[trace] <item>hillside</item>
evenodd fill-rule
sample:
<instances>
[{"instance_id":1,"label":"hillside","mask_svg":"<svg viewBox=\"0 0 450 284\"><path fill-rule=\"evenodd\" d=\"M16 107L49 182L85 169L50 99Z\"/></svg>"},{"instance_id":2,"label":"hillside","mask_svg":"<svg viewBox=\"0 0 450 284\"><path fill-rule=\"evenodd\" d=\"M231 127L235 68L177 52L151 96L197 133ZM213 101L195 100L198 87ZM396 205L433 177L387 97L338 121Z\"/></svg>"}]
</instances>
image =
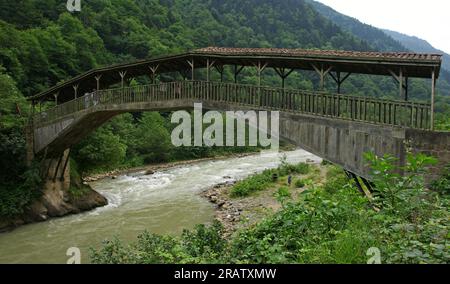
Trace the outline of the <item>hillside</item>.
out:
<instances>
[{"instance_id":1,"label":"hillside","mask_svg":"<svg viewBox=\"0 0 450 284\"><path fill-rule=\"evenodd\" d=\"M417 52L430 53L434 53L443 54L443 67L446 71L450 72L450 55L434 47L428 42L415 36L411 36L407 35L397 32L389 30L383 30L385 33L399 42L410 50Z\"/></svg>"},{"instance_id":2,"label":"hillside","mask_svg":"<svg viewBox=\"0 0 450 284\"><path fill-rule=\"evenodd\" d=\"M307 0L308 3L318 12L323 16L339 26L342 29L351 33L361 39L367 42L375 49L379 51L393 52L398 51L407 51L407 48L397 41L379 29L370 25L361 22L353 17L347 16L336 11L330 7L313 0Z\"/></svg>"},{"instance_id":3,"label":"hillside","mask_svg":"<svg viewBox=\"0 0 450 284\"><path fill-rule=\"evenodd\" d=\"M438 82L438 88L442 94L448 94L450 87L450 56L441 51L434 48L427 42L415 37L411 37L395 32L383 30L364 23L352 17L344 15L325 5L314 0L306 0L314 9L324 17L340 27L345 31L366 42L374 49L378 51L392 52L399 51L406 51L430 53L439 53L444 54L443 61L443 68L440 79Z\"/></svg>"}]
</instances>

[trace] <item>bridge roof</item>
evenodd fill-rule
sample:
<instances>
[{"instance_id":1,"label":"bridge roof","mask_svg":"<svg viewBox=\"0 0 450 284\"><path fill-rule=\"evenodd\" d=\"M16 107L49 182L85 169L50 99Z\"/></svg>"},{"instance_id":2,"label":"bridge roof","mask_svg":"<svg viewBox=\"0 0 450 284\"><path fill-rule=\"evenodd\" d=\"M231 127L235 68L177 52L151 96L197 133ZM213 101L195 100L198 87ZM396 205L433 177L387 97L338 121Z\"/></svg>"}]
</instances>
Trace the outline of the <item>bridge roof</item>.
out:
<instances>
[{"instance_id":1,"label":"bridge roof","mask_svg":"<svg viewBox=\"0 0 450 284\"><path fill-rule=\"evenodd\" d=\"M187 60L194 60L194 68L205 68L208 59L214 60L216 65L229 65L254 66L260 62L270 67L306 70L314 70L313 66L329 68L333 71L347 72L360 74L385 75L391 76L392 72L397 73L401 69L405 77L430 78L433 69L436 73L436 77L439 76L442 55L438 54L405 53L397 52L393 53L323 50L288 49L272 48L238 48L208 47L179 54L152 58L129 63L109 66L91 70L57 85L28 99L31 100L48 100L53 99L53 94L59 93L58 101L66 101L73 98L73 86L78 84L78 94L83 94L96 89L96 82L95 77L101 75L101 86L109 86L122 81L119 72L127 71L126 78L141 76L150 74L150 67L158 66L157 73L162 73L191 70Z\"/></svg>"}]
</instances>

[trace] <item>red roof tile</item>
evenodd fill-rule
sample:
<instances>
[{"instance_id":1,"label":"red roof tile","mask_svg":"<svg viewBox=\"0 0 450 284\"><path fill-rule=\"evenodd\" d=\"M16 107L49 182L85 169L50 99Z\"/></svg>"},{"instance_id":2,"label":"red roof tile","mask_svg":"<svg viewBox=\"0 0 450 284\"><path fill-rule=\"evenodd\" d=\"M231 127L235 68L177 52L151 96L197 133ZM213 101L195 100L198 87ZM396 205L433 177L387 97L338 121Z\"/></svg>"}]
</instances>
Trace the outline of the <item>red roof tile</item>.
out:
<instances>
[{"instance_id":1,"label":"red roof tile","mask_svg":"<svg viewBox=\"0 0 450 284\"><path fill-rule=\"evenodd\" d=\"M226 55L258 55L281 56L289 56L296 57L294 56L309 57L338 57L376 59L422 60L429 61L440 61L442 56L441 54L429 54L405 52L371 52L349 51L329 50L297 49L275 48L237 48L215 47L209 47L200 49L192 51L195 53L205 53L210 54L212 53Z\"/></svg>"}]
</instances>

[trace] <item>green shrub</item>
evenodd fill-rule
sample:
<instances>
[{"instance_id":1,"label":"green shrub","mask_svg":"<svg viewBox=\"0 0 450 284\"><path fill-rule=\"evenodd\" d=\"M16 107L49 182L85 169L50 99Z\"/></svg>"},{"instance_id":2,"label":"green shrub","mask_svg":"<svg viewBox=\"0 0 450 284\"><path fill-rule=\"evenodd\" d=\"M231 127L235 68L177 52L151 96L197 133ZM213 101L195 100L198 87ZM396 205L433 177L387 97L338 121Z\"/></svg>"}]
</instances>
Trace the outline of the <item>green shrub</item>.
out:
<instances>
[{"instance_id":1,"label":"green shrub","mask_svg":"<svg viewBox=\"0 0 450 284\"><path fill-rule=\"evenodd\" d=\"M263 173L252 176L244 180L240 181L235 185L233 187L231 191L231 197L243 197L247 196L253 192L263 190L269 187L272 182L272 175L276 172L273 170L265 170Z\"/></svg>"},{"instance_id":2,"label":"green shrub","mask_svg":"<svg viewBox=\"0 0 450 284\"><path fill-rule=\"evenodd\" d=\"M450 165L447 165L445 168L442 176L431 184L431 189L439 193L444 194L450 194Z\"/></svg>"},{"instance_id":3,"label":"green shrub","mask_svg":"<svg viewBox=\"0 0 450 284\"><path fill-rule=\"evenodd\" d=\"M17 185L16 184L2 185L0 187L0 217L12 217L19 215L23 213L26 206L30 204L33 200L37 199L42 193L42 181L39 169L38 163L34 164L28 169L25 172L21 177L22 183Z\"/></svg>"},{"instance_id":4,"label":"green shrub","mask_svg":"<svg viewBox=\"0 0 450 284\"><path fill-rule=\"evenodd\" d=\"M295 186L298 188L302 188L306 186L306 185L305 181L301 179L297 179L295 182Z\"/></svg>"},{"instance_id":5,"label":"green shrub","mask_svg":"<svg viewBox=\"0 0 450 284\"><path fill-rule=\"evenodd\" d=\"M280 203L284 203L285 200L291 198L291 194L289 188L285 186L282 186L276 191L274 195L276 198Z\"/></svg>"}]
</instances>

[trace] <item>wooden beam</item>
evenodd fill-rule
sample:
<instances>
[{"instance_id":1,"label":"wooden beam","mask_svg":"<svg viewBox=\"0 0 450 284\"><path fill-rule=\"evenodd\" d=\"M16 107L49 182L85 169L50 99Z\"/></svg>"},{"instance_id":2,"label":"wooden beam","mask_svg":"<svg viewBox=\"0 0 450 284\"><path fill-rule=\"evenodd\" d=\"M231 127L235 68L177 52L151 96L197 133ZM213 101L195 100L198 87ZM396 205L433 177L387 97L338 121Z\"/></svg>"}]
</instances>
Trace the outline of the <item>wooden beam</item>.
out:
<instances>
[{"instance_id":1,"label":"wooden beam","mask_svg":"<svg viewBox=\"0 0 450 284\"><path fill-rule=\"evenodd\" d=\"M96 88L98 92L100 89L100 80L102 76L102 74L95 76L96 84Z\"/></svg>"},{"instance_id":2,"label":"wooden beam","mask_svg":"<svg viewBox=\"0 0 450 284\"><path fill-rule=\"evenodd\" d=\"M214 68L219 72L220 76L221 83L222 82L223 82L224 66L222 65L214 65Z\"/></svg>"},{"instance_id":3,"label":"wooden beam","mask_svg":"<svg viewBox=\"0 0 450 284\"><path fill-rule=\"evenodd\" d=\"M74 90L74 95L76 100L78 97L78 92L79 84L74 85L72 86Z\"/></svg>"},{"instance_id":4,"label":"wooden beam","mask_svg":"<svg viewBox=\"0 0 450 284\"><path fill-rule=\"evenodd\" d=\"M156 73L160 65L160 64L155 65L157 66L148 66L151 72L151 80L152 84L154 84L156 77Z\"/></svg>"},{"instance_id":5,"label":"wooden beam","mask_svg":"<svg viewBox=\"0 0 450 284\"><path fill-rule=\"evenodd\" d=\"M56 107L58 104L58 100L59 92L58 92L54 94L55 102Z\"/></svg>"},{"instance_id":6,"label":"wooden beam","mask_svg":"<svg viewBox=\"0 0 450 284\"><path fill-rule=\"evenodd\" d=\"M430 127L433 132L434 129L434 116L435 98L436 80L436 72L434 68L432 71L432 78L431 93L431 97L430 116Z\"/></svg>"},{"instance_id":7,"label":"wooden beam","mask_svg":"<svg viewBox=\"0 0 450 284\"><path fill-rule=\"evenodd\" d=\"M215 63L215 60L210 61L209 57L208 59L207 57L207 65L206 70L207 74L206 78L207 76L207 82L211 81L210 80L210 71L211 67L213 67Z\"/></svg>"},{"instance_id":8,"label":"wooden beam","mask_svg":"<svg viewBox=\"0 0 450 284\"><path fill-rule=\"evenodd\" d=\"M124 79L127 73L127 71L120 71L119 74L121 78L121 88L124 88Z\"/></svg>"},{"instance_id":9,"label":"wooden beam","mask_svg":"<svg viewBox=\"0 0 450 284\"><path fill-rule=\"evenodd\" d=\"M190 62L190 60L187 60L187 62L191 68L191 80L194 81L195 77L194 72L195 74L195 65L194 58L192 58Z\"/></svg>"},{"instance_id":10,"label":"wooden beam","mask_svg":"<svg viewBox=\"0 0 450 284\"><path fill-rule=\"evenodd\" d=\"M258 78L258 86L261 86L261 75L263 71L264 71L268 64L267 62L262 65L260 60L259 62L258 60L258 64L252 64L257 68Z\"/></svg>"},{"instance_id":11,"label":"wooden beam","mask_svg":"<svg viewBox=\"0 0 450 284\"><path fill-rule=\"evenodd\" d=\"M234 65L234 80L236 84L237 82L237 76L241 73L245 66L244 65L238 68L238 66L236 65Z\"/></svg>"},{"instance_id":12,"label":"wooden beam","mask_svg":"<svg viewBox=\"0 0 450 284\"><path fill-rule=\"evenodd\" d=\"M341 92L341 86L344 81L349 78L349 76L353 73L347 73L342 79L341 77L341 73L340 71L336 71L336 76L334 76L332 72L330 72L328 73L337 84L337 93L340 94Z\"/></svg>"},{"instance_id":13,"label":"wooden beam","mask_svg":"<svg viewBox=\"0 0 450 284\"><path fill-rule=\"evenodd\" d=\"M319 74L320 78L320 90L324 90L324 86L325 76L331 71L333 67L331 66L329 67L325 70L323 65L322 64L320 70L315 64L311 64L311 65L315 71Z\"/></svg>"}]
</instances>

